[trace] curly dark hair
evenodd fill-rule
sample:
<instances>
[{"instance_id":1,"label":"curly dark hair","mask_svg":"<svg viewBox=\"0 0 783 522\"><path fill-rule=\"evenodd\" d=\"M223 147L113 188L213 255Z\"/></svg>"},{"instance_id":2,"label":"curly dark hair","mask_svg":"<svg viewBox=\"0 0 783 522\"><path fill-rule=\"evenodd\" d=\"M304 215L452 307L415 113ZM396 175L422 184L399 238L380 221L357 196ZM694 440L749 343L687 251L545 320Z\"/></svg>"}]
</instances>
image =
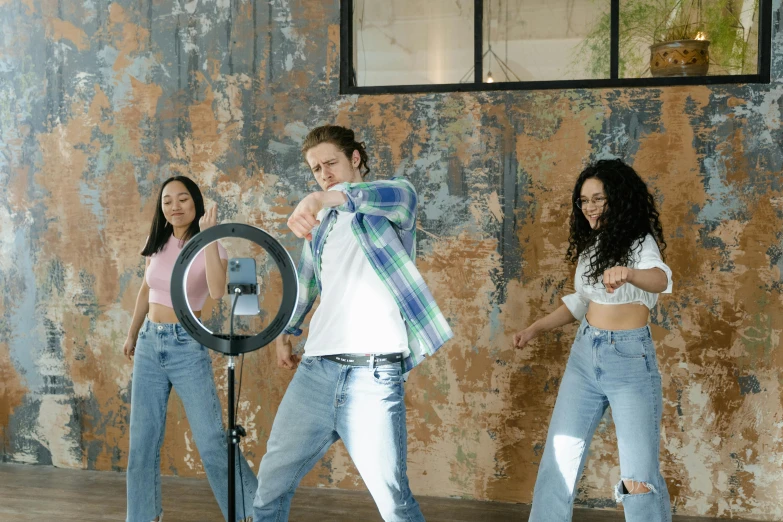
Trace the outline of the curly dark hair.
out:
<instances>
[{"instance_id":1,"label":"curly dark hair","mask_svg":"<svg viewBox=\"0 0 783 522\"><path fill-rule=\"evenodd\" d=\"M569 242L566 259L575 264L583 254L589 253L588 266L585 275L592 284L597 283L605 270L615 266L628 266L632 259L634 250L648 233L654 237L662 254L666 247L655 199L634 169L619 159L597 161L587 166L578 177L573 190ZM596 229L592 229L582 211L577 205L584 182L592 178L601 181L607 200Z\"/></svg>"}]
</instances>

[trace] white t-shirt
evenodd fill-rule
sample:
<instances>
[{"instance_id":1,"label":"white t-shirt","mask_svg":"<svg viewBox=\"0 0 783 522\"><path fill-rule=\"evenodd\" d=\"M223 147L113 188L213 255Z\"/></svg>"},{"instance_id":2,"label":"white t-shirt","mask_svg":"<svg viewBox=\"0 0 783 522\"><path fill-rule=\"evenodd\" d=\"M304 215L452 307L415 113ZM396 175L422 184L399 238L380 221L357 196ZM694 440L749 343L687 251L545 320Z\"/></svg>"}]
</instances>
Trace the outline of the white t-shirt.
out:
<instances>
[{"instance_id":1,"label":"white t-shirt","mask_svg":"<svg viewBox=\"0 0 783 522\"><path fill-rule=\"evenodd\" d=\"M408 344L405 324L393 297L366 257L351 229L351 222L356 214L340 211L325 241L321 259L321 280L322 284L320 302L313 316L305 346L305 356L320 356L346 353L359 354L408 353Z\"/></svg>"},{"instance_id":2,"label":"white t-shirt","mask_svg":"<svg viewBox=\"0 0 783 522\"><path fill-rule=\"evenodd\" d=\"M589 284L586 277L588 254L583 254L580 258L576 268L574 284L575 293L563 297L562 300L576 320L582 320L586 314L590 301L600 304L619 305L619 304L638 303L645 305L648 309L652 309L657 302L658 294L647 292L629 283L623 285L610 294L606 290L600 278L595 284ZM668 284L663 293L672 293L672 273L670 269L663 261L657 244L652 235L648 234L635 248L629 268L638 269L660 268L667 276Z\"/></svg>"}]
</instances>

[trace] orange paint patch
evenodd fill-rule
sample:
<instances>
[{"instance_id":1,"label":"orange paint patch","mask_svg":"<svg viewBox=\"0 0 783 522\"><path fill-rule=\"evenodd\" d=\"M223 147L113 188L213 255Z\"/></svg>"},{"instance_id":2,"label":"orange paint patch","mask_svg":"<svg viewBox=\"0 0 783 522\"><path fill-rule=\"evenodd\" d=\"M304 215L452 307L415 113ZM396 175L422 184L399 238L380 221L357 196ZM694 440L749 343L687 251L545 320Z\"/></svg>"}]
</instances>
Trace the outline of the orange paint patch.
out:
<instances>
[{"instance_id":1,"label":"orange paint patch","mask_svg":"<svg viewBox=\"0 0 783 522\"><path fill-rule=\"evenodd\" d=\"M89 49L90 45L89 39L85 31L80 28L76 27L73 23L55 18L47 19L46 32L46 36L56 41L65 40L69 41L75 45L80 52Z\"/></svg>"},{"instance_id":2,"label":"orange paint patch","mask_svg":"<svg viewBox=\"0 0 783 522\"><path fill-rule=\"evenodd\" d=\"M4 447L8 447L11 434L6 431L9 424L10 418L16 407L22 404L24 397L28 391L24 384L21 376L15 368L10 356L10 346L6 343L0 342L0 438Z\"/></svg>"}]
</instances>

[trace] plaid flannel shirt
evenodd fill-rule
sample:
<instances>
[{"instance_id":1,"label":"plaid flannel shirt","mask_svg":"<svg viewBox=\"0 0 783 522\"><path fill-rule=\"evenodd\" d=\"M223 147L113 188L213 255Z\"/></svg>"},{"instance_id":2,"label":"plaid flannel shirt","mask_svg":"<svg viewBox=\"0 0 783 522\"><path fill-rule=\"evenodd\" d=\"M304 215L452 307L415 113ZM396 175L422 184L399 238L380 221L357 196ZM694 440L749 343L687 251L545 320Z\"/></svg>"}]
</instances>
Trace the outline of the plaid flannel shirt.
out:
<instances>
[{"instance_id":1,"label":"plaid flannel shirt","mask_svg":"<svg viewBox=\"0 0 783 522\"><path fill-rule=\"evenodd\" d=\"M302 333L300 326L312 307L321 289L321 256L326 239L336 219L337 210L354 213L351 228L364 254L393 297L405 322L410 355L404 362L408 372L427 356L431 355L454 335L415 264L415 242L417 197L414 186L402 177L373 182L343 183L336 187L347 196L347 202L339 207L328 209L320 224L312 230L312 241L305 240L298 268L299 298L295 311L286 329L286 333L298 336Z\"/></svg>"}]
</instances>

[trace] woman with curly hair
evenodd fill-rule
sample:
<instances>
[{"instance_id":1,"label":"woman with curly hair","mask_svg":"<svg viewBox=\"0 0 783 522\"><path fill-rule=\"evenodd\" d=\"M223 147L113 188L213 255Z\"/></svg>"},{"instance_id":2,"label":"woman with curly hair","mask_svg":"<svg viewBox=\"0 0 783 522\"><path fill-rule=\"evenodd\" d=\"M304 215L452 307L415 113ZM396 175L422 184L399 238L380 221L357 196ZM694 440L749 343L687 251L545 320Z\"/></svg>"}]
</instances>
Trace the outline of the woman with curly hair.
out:
<instances>
[{"instance_id":1,"label":"woman with curly hair","mask_svg":"<svg viewBox=\"0 0 783 522\"><path fill-rule=\"evenodd\" d=\"M615 488L615 499L624 504L625 520L631 522L671 522L670 496L659 468L659 448L662 396L661 380L648 322L650 310L656 303L659 293L672 293L671 269L662 261L661 252L666 246L654 199L644 182L632 168L619 160L600 160L584 169L577 179L573 193L569 243L566 259L576 264L575 293L564 297L558 309L514 335L514 345L520 349L538 334L564 325L574 320L581 321L560 386L534 490L530 522L571 521L576 488L594 432L607 407L611 406L618 442L621 477Z\"/></svg>"}]
</instances>

